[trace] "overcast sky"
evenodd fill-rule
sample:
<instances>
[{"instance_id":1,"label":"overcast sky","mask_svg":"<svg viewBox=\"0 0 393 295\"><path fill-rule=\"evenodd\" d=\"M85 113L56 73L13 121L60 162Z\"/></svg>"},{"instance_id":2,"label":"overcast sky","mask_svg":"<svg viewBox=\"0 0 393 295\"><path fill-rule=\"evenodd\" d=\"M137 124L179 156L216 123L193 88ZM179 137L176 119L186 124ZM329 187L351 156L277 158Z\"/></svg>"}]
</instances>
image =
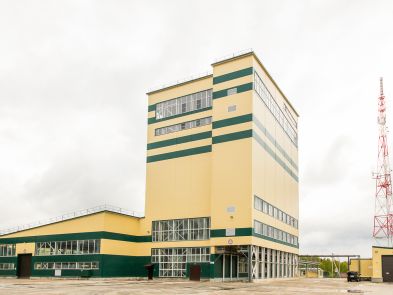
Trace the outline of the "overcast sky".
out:
<instances>
[{"instance_id":1,"label":"overcast sky","mask_svg":"<svg viewBox=\"0 0 393 295\"><path fill-rule=\"evenodd\" d=\"M167 1L2 1L0 8L0 229L106 203L138 211L144 211L147 102L146 92L151 87L209 70L214 59L244 49L252 47L299 113L300 199L300 235L301 253L352 253L370 256L371 251L375 185L371 177L377 159L377 99L379 92L379 77L383 75L388 103L388 125L393 125L393 1L316 1Z\"/></svg>"}]
</instances>

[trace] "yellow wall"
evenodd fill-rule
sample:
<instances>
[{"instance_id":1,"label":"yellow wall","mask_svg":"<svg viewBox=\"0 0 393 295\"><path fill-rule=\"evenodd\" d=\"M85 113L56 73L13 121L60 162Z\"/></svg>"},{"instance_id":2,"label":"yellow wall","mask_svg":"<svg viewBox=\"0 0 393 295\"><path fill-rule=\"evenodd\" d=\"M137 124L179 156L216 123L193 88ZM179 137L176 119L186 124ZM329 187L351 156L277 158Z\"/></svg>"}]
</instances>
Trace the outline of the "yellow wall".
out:
<instances>
[{"instance_id":1,"label":"yellow wall","mask_svg":"<svg viewBox=\"0 0 393 295\"><path fill-rule=\"evenodd\" d=\"M372 260L371 258L369 259L360 259L360 269L359 266L359 259L352 259L350 260L349 271L361 272L360 273L360 277L369 278L371 278L373 274L373 267Z\"/></svg>"},{"instance_id":2,"label":"yellow wall","mask_svg":"<svg viewBox=\"0 0 393 295\"><path fill-rule=\"evenodd\" d=\"M16 254L26 254L24 253L30 254L30 253L34 255L35 253L35 243L18 243L20 244L16 244Z\"/></svg>"},{"instance_id":3,"label":"yellow wall","mask_svg":"<svg viewBox=\"0 0 393 295\"><path fill-rule=\"evenodd\" d=\"M140 227L139 218L105 211L75 218L30 229L2 236L0 238L11 238L18 237L37 236L48 235L65 234L89 232L107 231L110 232L132 235L139 235L139 225Z\"/></svg>"},{"instance_id":4,"label":"yellow wall","mask_svg":"<svg viewBox=\"0 0 393 295\"><path fill-rule=\"evenodd\" d=\"M393 248L388 248L373 246L372 251L372 258L373 262L372 269L373 267L373 272L372 279L376 281L380 279L381 281L382 279L382 255L393 255Z\"/></svg>"},{"instance_id":5,"label":"yellow wall","mask_svg":"<svg viewBox=\"0 0 393 295\"><path fill-rule=\"evenodd\" d=\"M148 163L147 167L146 206L146 217L144 222L142 231L151 230L151 220L160 220L184 218L199 217L206 217L210 216L210 187L211 153L205 153L196 155L168 160ZM198 142L193 142L195 146L199 146Z\"/></svg>"},{"instance_id":6,"label":"yellow wall","mask_svg":"<svg viewBox=\"0 0 393 295\"><path fill-rule=\"evenodd\" d=\"M102 231L104 228L104 212L76 218L42 226L18 232L3 236L2 237L7 238L16 237L37 236L48 235L63 234L85 232L89 232Z\"/></svg>"}]
</instances>

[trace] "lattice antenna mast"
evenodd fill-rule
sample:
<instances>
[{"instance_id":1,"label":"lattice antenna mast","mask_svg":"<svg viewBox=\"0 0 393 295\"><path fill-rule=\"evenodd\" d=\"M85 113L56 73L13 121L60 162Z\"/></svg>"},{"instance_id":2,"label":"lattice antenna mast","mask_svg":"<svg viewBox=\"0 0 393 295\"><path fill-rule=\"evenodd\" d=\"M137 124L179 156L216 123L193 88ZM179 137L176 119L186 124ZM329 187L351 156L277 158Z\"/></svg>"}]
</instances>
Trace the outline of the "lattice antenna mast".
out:
<instances>
[{"instance_id":1,"label":"lattice antenna mast","mask_svg":"<svg viewBox=\"0 0 393 295\"><path fill-rule=\"evenodd\" d=\"M378 149L377 172L373 174L376 181L375 208L373 236L378 245L391 247L393 244L393 230L392 193L391 172L390 168L387 138L386 113L386 103L383 91L383 79L380 77L380 95L378 99L378 118L379 132Z\"/></svg>"}]
</instances>

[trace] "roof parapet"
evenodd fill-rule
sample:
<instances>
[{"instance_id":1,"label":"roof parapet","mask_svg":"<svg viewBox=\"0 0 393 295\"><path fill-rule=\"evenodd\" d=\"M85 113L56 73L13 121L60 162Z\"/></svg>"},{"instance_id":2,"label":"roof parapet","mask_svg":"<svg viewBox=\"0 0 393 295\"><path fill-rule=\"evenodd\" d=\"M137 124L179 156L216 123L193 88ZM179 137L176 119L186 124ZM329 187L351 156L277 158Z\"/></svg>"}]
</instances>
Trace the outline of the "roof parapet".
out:
<instances>
[{"instance_id":1,"label":"roof parapet","mask_svg":"<svg viewBox=\"0 0 393 295\"><path fill-rule=\"evenodd\" d=\"M190 82L196 80L207 77L212 75L212 73L211 71L207 71L205 72L196 74L174 81L154 87L149 88L147 94L149 94L166 89L171 87L176 86Z\"/></svg>"},{"instance_id":2,"label":"roof parapet","mask_svg":"<svg viewBox=\"0 0 393 295\"><path fill-rule=\"evenodd\" d=\"M220 63L224 61L248 54L253 53L253 49L251 48L247 48L249 49L246 49L223 56L219 58L216 58L212 65Z\"/></svg>"}]
</instances>

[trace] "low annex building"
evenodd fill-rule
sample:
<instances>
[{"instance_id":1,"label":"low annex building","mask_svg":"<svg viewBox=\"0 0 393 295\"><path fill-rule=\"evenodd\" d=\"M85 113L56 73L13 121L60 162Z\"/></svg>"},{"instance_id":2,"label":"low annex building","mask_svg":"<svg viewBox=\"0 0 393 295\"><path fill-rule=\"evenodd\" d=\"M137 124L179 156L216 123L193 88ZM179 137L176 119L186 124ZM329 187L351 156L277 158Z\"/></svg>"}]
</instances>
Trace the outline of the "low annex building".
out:
<instances>
[{"instance_id":1,"label":"low annex building","mask_svg":"<svg viewBox=\"0 0 393 295\"><path fill-rule=\"evenodd\" d=\"M393 282L393 247L372 246L372 258L364 259L351 259L349 267L349 271L355 271L359 273L362 279L369 279L373 282Z\"/></svg>"},{"instance_id":2,"label":"low annex building","mask_svg":"<svg viewBox=\"0 0 393 295\"><path fill-rule=\"evenodd\" d=\"M298 228L299 210L297 113L255 54L251 51L226 58L211 64L214 73L148 92L148 119L145 217L128 216L119 210L105 209L67 220L0 236L0 275L17 276L77 276L81 275L103 277L125 276L130 277L146 277L145 265L153 264L155 277L187 277L225 280L242 279L254 280L272 278L293 277L298 275L299 232Z\"/></svg>"}]
</instances>

